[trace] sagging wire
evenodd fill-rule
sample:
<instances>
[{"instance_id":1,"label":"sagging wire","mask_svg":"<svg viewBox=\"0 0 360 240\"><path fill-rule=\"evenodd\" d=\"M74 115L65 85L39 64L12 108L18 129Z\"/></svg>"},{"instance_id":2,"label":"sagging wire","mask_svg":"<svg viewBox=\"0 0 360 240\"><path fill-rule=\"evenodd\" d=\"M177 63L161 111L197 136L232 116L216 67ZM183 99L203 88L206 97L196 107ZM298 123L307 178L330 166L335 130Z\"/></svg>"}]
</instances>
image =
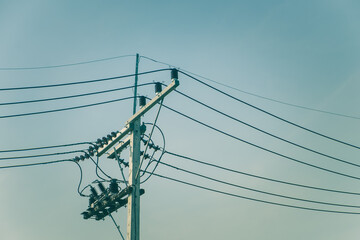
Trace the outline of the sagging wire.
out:
<instances>
[{"instance_id":1,"label":"sagging wire","mask_svg":"<svg viewBox=\"0 0 360 240\"><path fill-rule=\"evenodd\" d=\"M99 175L98 170L100 170L100 172L104 174L107 178L112 179L109 175L104 172L99 166L99 157L97 157L97 161L96 161L90 156L91 161L96 165L96 170L95 170L97 177L101 179L102 180L107 181L109 181L105 179Z\"/></svg>"},{"instance_id":2,"label":"sagging wire","mask_svg":"<svg viewBox=\"0 0 360 240\"><path fill-rule=\"evenodd\" d=\"M83 189L81 192L80 189L82 183L83 177L83 172L81 167L79 163L75 161L72 161L79 167L80 173L80 178L79 183L77 189L78 192L80 196L84 197L88 197L88 196L83 194L82 191L83 193Z\"/></svg>"}]
</instances>

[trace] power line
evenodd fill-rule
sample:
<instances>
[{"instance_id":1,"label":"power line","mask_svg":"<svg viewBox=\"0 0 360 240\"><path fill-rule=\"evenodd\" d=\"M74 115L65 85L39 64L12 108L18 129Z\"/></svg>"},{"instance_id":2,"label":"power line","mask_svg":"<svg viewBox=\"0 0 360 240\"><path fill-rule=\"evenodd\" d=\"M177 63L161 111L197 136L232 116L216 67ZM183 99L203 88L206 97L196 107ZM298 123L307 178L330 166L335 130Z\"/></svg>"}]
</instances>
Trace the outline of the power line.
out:
<instances>
[{"instance_id":1,"label":"power line","mask_svg":"<svg viewBox=\"0 0 360 240\"><path fill-rule=\"evenodd\" d=\"M90 107L100 105L116 102L132 99L135 98L132 96L130 97L128 97L111 100L107 101L84 105L72 107L58 109L43 111L27 113L0 116L0 119L5 118L21 117L26 116L44 114L58 112L64 111L77 109Z\"/></svg>"},{"instance_id":2,"label":"power line","mask_svg":"<svg viewBox=\"0 0 360 240\"><path fill-rule=\"evenodd\" d=\"M294 126L314 134L328 139L357 149L360 149L360 147L337 139L318 132L302 126L291 121L285 119L269 112L263 109L258 107L238 98L227 93L200 80L182 71L178 71L185 75L194 80L218 92L232 99L244 104L248 106L264 113L277 119Z\"/></svg>"},{"instance_id":3,"label":"power line","mask_svg":"<svg viewBox=\"0 0 360 240\"><path fill-rule=\"evenodd\" d=\"M335 157L312 149L301 145L283 138L271 133L254 126L241 120L223 112L208 105L196 99L177 90L174 91L185 97L203 106L207 107L207 108L235 121L252 128L267 135L287 143L300 148L311 152L343 163L358 167L360 167L360 165L355 163L344 160L340 158Z\"/></svg>"},{"instance_id":4,"label":"power line","mask_svg":"<svg viewBox=\"0 0 360 240\"><path fill-rule=\"evenodd\" d=\"M297 209L313 211L329 213L344 214L349 214L356 215L360 214L359 212L336 211L332 210L321 209L315 208L311 208L281 203L263 200L244 196L223 191L218 190L211 188L206 187L192 183L173 178L166 176L154 173L152 174L157 177L173 181L198 188L209 191L214 192L225 195L238 198L254 201L262 203L267 204L285 207Z\"/></svg>"},{"instance_id":5,"label":"power line","mask_svg":"<svg viewBox=\"0 0 360 240\"><path fill-rule=\"evenodd\" d=\"M12 70L10 71L17 70L28 70L45 69L56 68L67 67L72 66L81 65L98 62L107 61L115 59L123 58L128 57L132 57L136 55L120 55L122 56L117 56L105 58L98 59L87 61L72 63L63 64L57 65L39 66L29 67L1 67L0 70L5 71Z\"/></svg>"},{"instance_id":6,"label":"power line","mask_svg":"<svg viewBox=\"0 0 360 240\"><path fill-rule=\"evenodd\" d=\"M162 106L178 114L195 122L208 128L227 136L257 148L262 150L273 154L284 158L301 164L321 170L338 175L358 180L360 180L360 177L358 177L351 175L346 174L332 170L315 165L296 159L266 148L250 142L230 134L211 126L193 118L187 115L176 110L165 105Z\"/></svg>"},{"instance_id":7,"label":"power line","mask_svg":"<svg viewBox=\"0 0 360 240\"><path fill-rule=\"evenodd\" d=\"M67 99L72 98L81 97L99 94L107 93L112 92L129 89L133 88L135 86L126 86L128 87L124 87L106 90L101 91L91 92L82 94L72 95L59 97L40 99L34 100L20 101L14 102L10 102L0 103L0 106L8 105L21 104L33 103L50 101ZM138 87L140 87L155 84L153 83L146 83L142 84L139 84Z\"/></svg>"},{"instance_id":8,"label":"power line","mask_svg":"<svg viewBox=\"0 0 360 240\"><path fill-rule=\"evenodd\" d=\"M289 106L311 111L328 114L347 118L360 120L360 117L353 116L324 110L312 108L296 104L290 103L272 98L267 97L257 94L242 90L228 85L200 75L181 68L175 66L170 64L153 59L145 56L141 56L141 57L157 63L159 63L168 66L172 68L176 68L190 74L201 78L206 80L217 84L242 93L270 101L278 103Z\"/></svg>"},{"instance_id":9,"label":"power line","mask_svg":"<svg viewBox=\"0 0 360 240\"><path fill-rule=\"evenodd\" d=\"M82 145L90 145L94 143L88 142L79 142L77 143L64 144L58 145L47 146L37 147L30 148L16 149L4 150L0 150L0 153L19 152L22 151L28 151L39 150L55 148L67 147L71 146Z\"/></svg>"},{"instance_id":10,"label":"power line","mask_svg":"<svg viewBox=\"0 0 360 240\"><path fill-rule=\"evenodd\" d=\"M243 186L225 181L214 178L204 175L191 171L163 162L158 162L161 164L168 167L193 175L206 179L223 184L230 186L239 188L254 192L273 196L283 198L299 201L312 203L319 204L334 206L342 207L359 208L360 208L360 206L358 205L351 205L332 203L312 200L294 197L288 196L286 195L273 193L248 187Z\"/></svg>"},{"instance_id":11,"label":"power line","mask_svg":"<svg viewBox=\"0 0 360 240\"><path fill-rule=\"evenodd\" d=\"M74 85L85 84L93 83L98 82L108 81L118 79L132 77L136 75L134 74L126 74L128 75L124 75L106 78L97 79L84 81L74 82L65 83L55 84L44 85L32 86L18 87L8 88L4 88L0 89L0 91L6 91L21 90L34 89L45 88L58 87ZM137 74L139 75L144 75L159 72L170 70L171 69L157 69L159 70L155 70L139 73Z\"/></svg>"},{"instance_id":12,"label":"power line","mask_svg":"<svg viewBox=\"0 0 360 240\"><path fill-rule=\"evenodd\" d=\"M65 162L74 162L74 160L72 159L65 159L63 160L59 160L43 162L34 163L26 164L12 165L4 166L0 166L0 169L19 168L20 167L29 167L34 166L45 165L58 163Z\"/></svg>"},{"instance_id":13,"label":"power line","mask_svg":"<svg viewBox=\"0 0 360 240\"><path fill-rule=\"evenodd\" d=\"M65 155L75 153L84 152L80 150L75 150L77 151L58 152L54 153L41 154L33 155L22 156L10 157L6 157L0 158L0 161L8 160L23 159L28 158L32 158L45 157L50 156Z\"/></svg>"},{"instance_id":14,"label":"power line","mask_svg":"<svg viewBox=\"0 0 360 240\"><path fill-rule=\"evenodd\" d=\"M209 166L223 170L251 177L260 179L274 182L293 186L299 187L316 190L324 191L343 194L356 195L360 195L360 193L356 192L352 192L336 190L333 189L323 188L312 186L295 183L265 177L240 171L229 168L224 167L219 165L206 162L196 159L182 155L167 151L164 152L167 153L167 154L187 160L201 164Z\"/></svg>"}]
</instances>

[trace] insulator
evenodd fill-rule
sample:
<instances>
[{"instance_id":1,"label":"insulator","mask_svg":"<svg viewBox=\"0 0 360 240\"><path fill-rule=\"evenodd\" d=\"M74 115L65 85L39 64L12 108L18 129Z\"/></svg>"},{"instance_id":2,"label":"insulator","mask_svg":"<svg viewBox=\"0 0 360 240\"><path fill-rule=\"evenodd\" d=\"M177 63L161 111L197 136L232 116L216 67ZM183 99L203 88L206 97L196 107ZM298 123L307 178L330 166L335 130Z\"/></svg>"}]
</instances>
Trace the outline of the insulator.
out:
<instances>
[{"instance_id":1,"label":"insulator","mask_svg":"<svg viewBox=\"0 0 360 240\"><path fill-rule=\"evenodd\" d=\"M102 141L104 144L108 144L108 141L106 137L104 137L103 136Z\"/></svg>"},{"instance_id":2,"label":"insulator","mask_svg":"<svg viewBox=\"0 0 360 240\"><path fill-rule=\"evenodd\" d=\"M142 107L146 105L146 98L144 96L140 96L139 101L139 106Z\"/></svg>"},{"instance_id":3,"label":"insulator","mask_svg":"<svg viewBox=\"0 0 360 240\"><path fill-rule=\"evenodd\" d=\"M114 138L115 138L117 134L115 132L111 132L111 136Z\"/></svg>"},{"instance_id":4,"label":"insulator","mask_svg":"<svg viewBox=\"0 0 360 240\"><path fill-rule=\"evenodd\" d=\"M99 147L103 147L103 143L101 139L99 137L96 142Z\"/></svg>"},{"instance_id":5,"label":"insulator","mask_svg":"<svg viewBox=\"0 0 360 240\"><path fill-rule=\"evenodd\" d=\"M96 150L98 150L99 146L97 145L95 145L94 148Z\"/></svg>"},{"instance_id":6,"label":"insulator","mask_svg":"<svg viewBox=\"0 0 360 240\"><path fill-rule=\"evenodd\" d=\"M90 157L91 156L87 153L84 154L86 155L84 155L86 159L89 159Z\"/></svg>"},{"instance_id":7,"label":"insulator","mask_svg":"<svg viewBox=\"0 0 360 240\"><path fill-rule=\"evenodd\" d=\"M146 125L143 123L140 127L140 132L143 133L146 131Z\"/></svg>"},{"instance_id":8,"label":"insulator","mask_svg":"<svg viewBox=\"0 0 360 240\"><path fill-rule=\"evenodd\" d=\"M91 195L89 199L89 206L92 206L90 205L96 201L96 200L95 196Z\"/></svg>"},{"instance_id":9,"label":"insulator","mask_svg":"<svg viewBox=\"0 0 360 240\"><path fill-rule=\"evenodd\" d=\"M178 79L178 70L176 69L172 69L171 72L171 79Z\"/></svg>"},{"instance_id":10,"label":"insulator","mask_svg":"<svg viewBox=\"0 0 360 240\"><path fill-rule=\"evenodd\" d=\"M82 161L86 158L82 155L81 154L80 158Z\"/></svg>"},{"instance_id":11,"label":"insulator","mask_svg":"<svg viewBox=\"0 0 360 240\"><path fill-rule=\"evenodd\" d=\"M109 134L107 136L107 140L110 141L111 141L113 137Z\"/></svg>"},{"instance_id":12,"label":"insulator","mask_svg":"<svg viewBox=\"0 0 360 240\"><path fill-rule=\"evenodd\" d=\"M162 91L162 87L161 83L157 82L155 84L155 93L158 94Z\"/></svg>"},{"instance_id":13,"label":"insulator","mask_svg":"<svg viewBox=\"0 0 360 240\"><path fill-rule=\"evenodd\" d=\"M118 193L119 189L118 190L118 185L116 181L116 179L112 179L110 183L109 188L111 193Z\"/></svg>"},{"instance_id":14,"label":"insulator","mask_svg":"<svg viewBox=\"0 0 360 240\"><path fill-rule=\"evenodd\" d=\"M79 162L80 160L80 159L77 155L74 159L74 161Z\"/></svg>"},{"instance_id":15,"label":"insulator","mask_svg":"<svg viewBox=\"0 0 360 240\"><path fill-rule=\"evenodd\" d=\"M90 190L93 196L96 197L98 196L98 194L96 190L96 189L91 186L90 185Z\"/></svg>"},{"instance_id":16,"label":"insulator","mask_svg":"<svg viewBox=\"0 0 360 240\"><path fill-rule=\"evenodd\" d=\"M93 152L94 151L94 147L92 146L91 145L88 149L88 152Z\"/></svg>"},{"instance_id":17,"label":"insulator","mask_svg":"<svg viewBox=\"0 0 360 240\"><path fill-rule=\"evenodd\" d=\"M88 219L92 216L91 215L89 211L84 211L86 212L80 213L82 214L84 219Z\"/></svg>"},{"instance_id":18,"label":"insulator","mask_svg":"<svg viewBox=\"0 0 360 240\"><path fill-rule=\"evenodd\" d=\"M99 181L98 186L101 191L101 192L106 193L106 189L102 183L100 182Z\"/></svg>"}]
</instances>

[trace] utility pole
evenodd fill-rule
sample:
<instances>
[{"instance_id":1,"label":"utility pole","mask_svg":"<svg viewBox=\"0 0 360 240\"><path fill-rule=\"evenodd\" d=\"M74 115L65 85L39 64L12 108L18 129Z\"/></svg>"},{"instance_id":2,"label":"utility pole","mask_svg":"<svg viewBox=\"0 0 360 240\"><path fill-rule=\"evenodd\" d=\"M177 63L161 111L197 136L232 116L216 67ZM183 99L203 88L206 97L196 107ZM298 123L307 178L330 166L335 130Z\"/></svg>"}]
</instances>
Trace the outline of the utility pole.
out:
<instances>
[{"instance_id":1,"label":"utility pole","mask_svg":"<svg viewBox=\"0 0 360 240\"><path fill-rule=\"evenodd\" d=\"M101 195L93 194L94 200L89 199L89 207L86 211L82 213L84 220L94 216L96 220L101 220L112 212L123 206L127 203L128 210L127 223L127 240L140 240L140 195L144 194L144 190L140 188L140 157L141 153L140 149L141 141L141 135L145 130L140 126L141 122L141 117L153 107L160 102L179 85L178 76L178 71L172 68L171 75L172 82L166 88L161 91L161 86L159 83L156 88L156 96L145 105L145 101L140 101L140 109L131 117L127 121L124 128L116 133L112 133L113 136L106 138L104 136L105 142L98 138L96 149L97 158L107 153L108 158L112 159L116 158L117 154L130 145L129 170L128 187L120 192L112 191L109 185L109 192L103 187ZM86 158L86 155L81 157L82 159ZM137 109L135 105L133 109Z\"/></svg>"},{"instance_id":2,"label":"utility pole","mask_svg":"<svg viewBox=\"0 0 360 240\"><path fill-rule=\"evenodd\" d=\"M140 222L139 220L140 216L140 175L137 175L140 163L140 117L134 121L131 126L132 130L130 137L130 147L129 170L129 186L132 186L132 191L128 198L128 205L127 228L127 240L139 240L139 236Z\"/></svg>"}]
</instances>

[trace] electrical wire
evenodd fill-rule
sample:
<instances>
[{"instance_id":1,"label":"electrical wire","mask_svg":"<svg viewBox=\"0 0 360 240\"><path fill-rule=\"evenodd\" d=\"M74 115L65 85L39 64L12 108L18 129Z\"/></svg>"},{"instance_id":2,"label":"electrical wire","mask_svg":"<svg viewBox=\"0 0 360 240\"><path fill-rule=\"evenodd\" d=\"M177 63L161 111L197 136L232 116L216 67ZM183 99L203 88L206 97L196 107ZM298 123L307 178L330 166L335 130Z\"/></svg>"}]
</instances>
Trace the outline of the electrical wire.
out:
<instances>
[{"instance_id":1,"label":"electrical wire","mask_svg":"<svg viewBox=\"0 0 360 240\"><path fill-rule=\"evenodd\" d=\"M5 166L0 166L0 169L8 169L12 168L27 167L43 165L53 164L57 163L66 162L73 162L73 159L62 159L64 160L59 160L43 162L34 163L26 164L11 165Z\"/></svg>"},{"instance_id":2,"label":"electrical wire","mask_svg":"<svg viewBox=\"0 0 360 240\"><path fill-rule=\"evenodd\" d=\"M83 195L80 191L83 175L81 167L77 162L72 159L64 159L62 160L58 160L43 162L32 163L26 164L11 165L5 166L0 166L0 169L7 169L24 167L28 167L44 165L57 164L55 163L71 162L77 164L80 170L80 178L77 190L80 196L85 196L87 195Z\"/></svg>"},{"instance_id":3,"label":"electrical wire","mask_svg":"<svg viewBox=\"0 0 360 240\"><path fill-rule=\"evenodd\" d=\"M360 192L351 192L332 189L316 187L314 186L305 185L291 182L270 178L265 177L240 171L229 168L224 167L219 165L206 162L196 159L182 155L167 151L164 153L177 157L194 162L205 165L234 173L243 175L268 181L284 184L292 186L305 188L310 189L323 191L342 194L356 195L360 196Z\"/></svg>"},{"instance_id":4,"label":"electrical wire","mask_svg":"<svg viewBox=\"0 0 360 240\"><path fill-rule=\"evenodd\" d=\"M360 177L358 177L351 175L339 172L325 168L299 160L277 152L258 145L245 140L225 132L207 124L198 120L194 119L194 118L187 115L176 110L165 105L162 106L172 111L199 124L215 131L239 141L247 144L262 150L273 154L292 161L311 167L331 173L345 177L355 179L360 181Z\"/></svg>"},{"instance_id":5,"label":"electrical wire","mask_svg":"<svg viewBox=\"0 0 360 240\"><path fill-rule=\"evenodd\" d=\"M0 150L0 153L19 152L22 151L29 151L38 150L54 148L66 147L80 145L87 145L94 144L91 142L79 142L77 143L64 144L58 145L47 146L39 147L28 148L20 149L16 149L4 150Z\"/></svg>"},{"instance_id":6,"label":"electrical wire","mask_svg":"<svg viewBox=\"0 0 360 240\"><path fill-rule=\"evenodd\" d=\"M268 115L284 122L291 125L311 133L322 137L344 145L358 149L360 149L360 147L343 141L326 135L310 129L278 116L263 109L238 98L227 93L219 89L204 82L199 79L192 76L182 71L179 71L179 72L192 79L216 91L230 98L248 106L255 109Z\"/></svg>"},{"instance_id":7,"label":"electrical wire","mask_svg":"<svg viewBox=\"0 0 360 240\"><path fill-rule=\"evenodd\" d=\"M83 174L82 169L79 163L75 161L72 161L79 167L80 173L80 178L79 183L77 188L77 192L78 192L80 196L85 197L86 197L88 196L81 193L83 192L80 192L81 182L82 184Z\"/></svg>"},{"instance_id":8,"label":"electrical wire","mask_svg":"<svg viewBox=\"0 0 360 240\"><path fill-rule=\"evenodd\" d=\"M72 107L58 109L42 111L29 113L16 114L12 115L8 115L0 116L0 119L7 118L19 117L35 115L51 113L65 111L77 109L90 107L100 105L127 100L132 99L135 97L133 96L129 97L128 97L111 100L107 101L99 102L91 104L83 105Z\"/></svg>"},{"instance_id":9,"label":"electrical wire","mask_svg":"<svg viewBox=\"0 0 360 240\"><path fill-rule=\"evenodd\" d=\"M214 178L204 175L191 171L163 162L159 162L160 164L177 170L206 179L219 183L238 188L244 189L250 191L268 195L283 198L299 201L325 205L342 207L355 208L360 208L360 206L358 205L350 205L344 204L332 203L320 201L311 200L307 199L288 196L286 195L273 193L248 187L243 186L225 181Z\"/></svg>"},{"instance_id":10,"label":"electrical wire","mask_svg":"<svg viewBox=\"0 0 360 240\"><path fill-rule=\"evenodd\" d=\"M122 175L124 182L128 188L128 182L125 177L122 166L121 167L121 163L118 155L115 148L114 146L114 154L116 159Z\"/></svg>"},{"instance_id":11,"label":"electrical wire","mask_svg":"<svg viewBox=\"0 0 360 240\"><path fill-rule=\"evenodd\" d=\"M236 194L218 190L212 188L206 187L192 183L181 180L166 176L154 173L153 172L153 176L154 176L183 184L194 187L213 192L237 198L245 199L248 200L262 203L267 204L285 207L290 208L305 210L320 212L327 213L344 214L355 215L359 215L360 213L360 212L359 212L337 211L324 209L312 208L300 206L281 203L278 202L268 201L260 199L248 197Z\"/></svg>"},{"instance_id":12,"label":"electrical wire","mask_svg":"<svg viewBox=\"0 0 360 240\"><path fill-rule=\"evenodd\" d=\"M139 175L142 164L147 150L149 145L150 140L151 140L154 129L159 116L159 115L163 102L164 99L161 99L157 113L154 121L153 126L150 133L149 140L146 145L143 155L141 159L139 167L135 176L135 179L137 179L138 175Z\"/></svg>"},{"instance_id":13,"label":"electrical wire","mask_svg":"<svg viewBox=\"0 0 360 240\"><path fill-rule=\"evenodd\" d=\"M23 90L34 89L45 88L58 87L75 85L92 83L99 82L107 81L124 78L127 78L135 76L137 74L128 74L126 75L122 75L113 77L103 78L91 80L74 82L65 83L55 84L44 85L32 86L17 87L7 88L1 88L0 91L4 91ZM160 69L144 72L138 73L138 75L145 75L153 73L171 70L171 69L166 68L168 69Z\"/></svg>"},{"instance_id":14,"label":"electrical wire","mask_svg":"<svg viewBox=\"0 0 360 240\"><path fill-rule=\"evenodd\" d=\"M165 154L166 144L165 136L163 132L160 127L155 124L156 129L157 128L161 135L163 140L163 143L162 152L155 166L145 180L141 181L141 184L144 183L150 179L150 178L157 168L164 154ZM150 161L144 170L143 173L147 172L148 167L149 167L152 162L153 161ZM145 125L152 125L152 123L145 123Z\"/></svg>"},{"instance_id":15,"label":"electrical wire","mask_svg":"<svg viewBox=\"0 0 360 240\"><path fill-rule=\"evenodd\" d=\"M118 225L110 212L111 211L106 210L108 211L108 214L112 220L118 231L123 240L125 240L123 235L120 229L120 226Z\"/></svg>"},{"instance_id":16,"label":"electrical wire","mask_svg":"<svg viewBox=\"0 0 360 240\"><path fill-rule=\"evenodd\" d=\"M44 157L51 156L64 155L69 154L82 152L82 150L77 150L75 151L60 152L52 153L43 154L33 155L22 156L10 157L6 157L0 158L0 161L9 160L21 159L30 158Z\"/></svg>"},{"instance_id":17,"label":"electrical wire","mask_svg":"<svg viewBox=\"0 0 360 240\"><path fill-rule=\"evenodd\" d=\"M51 101L67 99L72 98L82 97L87 96L106 93L112 92L129 89L133 88L135 86L126 86L128 87L124 87L106 90L94 92L87 93L74 95L58 97L41 99L31 100L24 101L10 102L0 103L0 106L12 105L19 104L23 104L34 103ZM138 87L146 86L148 85L152 85L155 83L145 83L143 84L139 84Z\"/></svg>"},{"instance_id":18,"label":"electrical wire","mask_svg":"<svg viewBox=\"0 0 360 240\"><path fill-rule=\"evenodd\" d=\"M247 126L267 135L287 143L300 148L311 152L331 159L337 161L350 165L358 167L360 167L360 165L355 163L344 160L312 149L301 145L283 138L271 133L254 126L241 120L223 112L208 105L192 97L177 90L174 91L177 92L177 93L199 104L228 118Z\"/></svg>"},{"instance_id":19,"label":"electrical wire","mask_svg":"<svg viewBox=\"0 0 360 240\"><path fill-rule=\"evenodd\" d=\"M99 157L97 157L97 161L96 161L90 156L89 155L90 160L96 165L96 169L95 171L97 176L101 179L105 181L109 181L103 178L98 174L98 170L100 170L107 178L112 179L112 177L111 177L105 173L99 165Z\"/></svg>"},{"instance_id":20,"label":"electrical wire","mask_svg":"<svg viewBox=\"0 0 360 240\"><path fill-rule=\"evenodd\" d=\"M145 174L144 170L145 172L151 164L153 159L154 159L154 155L155 155L157 151L155 148L154 150L147 165L144 169L140 175L140 178L144 176ZM145 134L142 135L145 136L150 140L147 140L151 142L151 144L149 145L150 147L155 146L154 141L151 139L149 139L149 136ZM141 139L144 141L147 141L143 139L143 136ZM146 142L143 143L146 144Z\"/></svg>"},{"instance_id":21,"label":"electrical wire","mask_svg":"<svg viewBox=\"0 0 360 240\"><path fill-rule=\"evenodd\" d=\"M263 96L236 88L220 82L200 75L181 68L175 66L170 64L153 59L145 56L140 56L143 58L158 63L168 66L170 68L175 68L183 71L194 76L196 76L208 81L212 82L217 84L242 93L270 101L278 103L289 106L311 111L316 112L328 114L336 116L348 118L353 119L360 120L360 117L353 116L324 110L312 108L295 104L290 103L283 101L278 100L276 99Z\"/></svg>"},{"instance_id":22,"label":"electrical wire","mask_svg":"<svg viewBox=\"0 0 360 240\"><path fill-rule=\"evenodd\" d=\"M115 59L123 58L128 57L132 57L136 55L120 55L122 56L117 56L105 58L98 59L87 61L72 63L63 64L57 65L39 66L29 67L1 67L0 70L2 71L7 70L5 71L14 70L30 70L45 69L56 68L67 67L72 66L81 65L98 62L107 61Z\"/></svg>"}]
</instances>

